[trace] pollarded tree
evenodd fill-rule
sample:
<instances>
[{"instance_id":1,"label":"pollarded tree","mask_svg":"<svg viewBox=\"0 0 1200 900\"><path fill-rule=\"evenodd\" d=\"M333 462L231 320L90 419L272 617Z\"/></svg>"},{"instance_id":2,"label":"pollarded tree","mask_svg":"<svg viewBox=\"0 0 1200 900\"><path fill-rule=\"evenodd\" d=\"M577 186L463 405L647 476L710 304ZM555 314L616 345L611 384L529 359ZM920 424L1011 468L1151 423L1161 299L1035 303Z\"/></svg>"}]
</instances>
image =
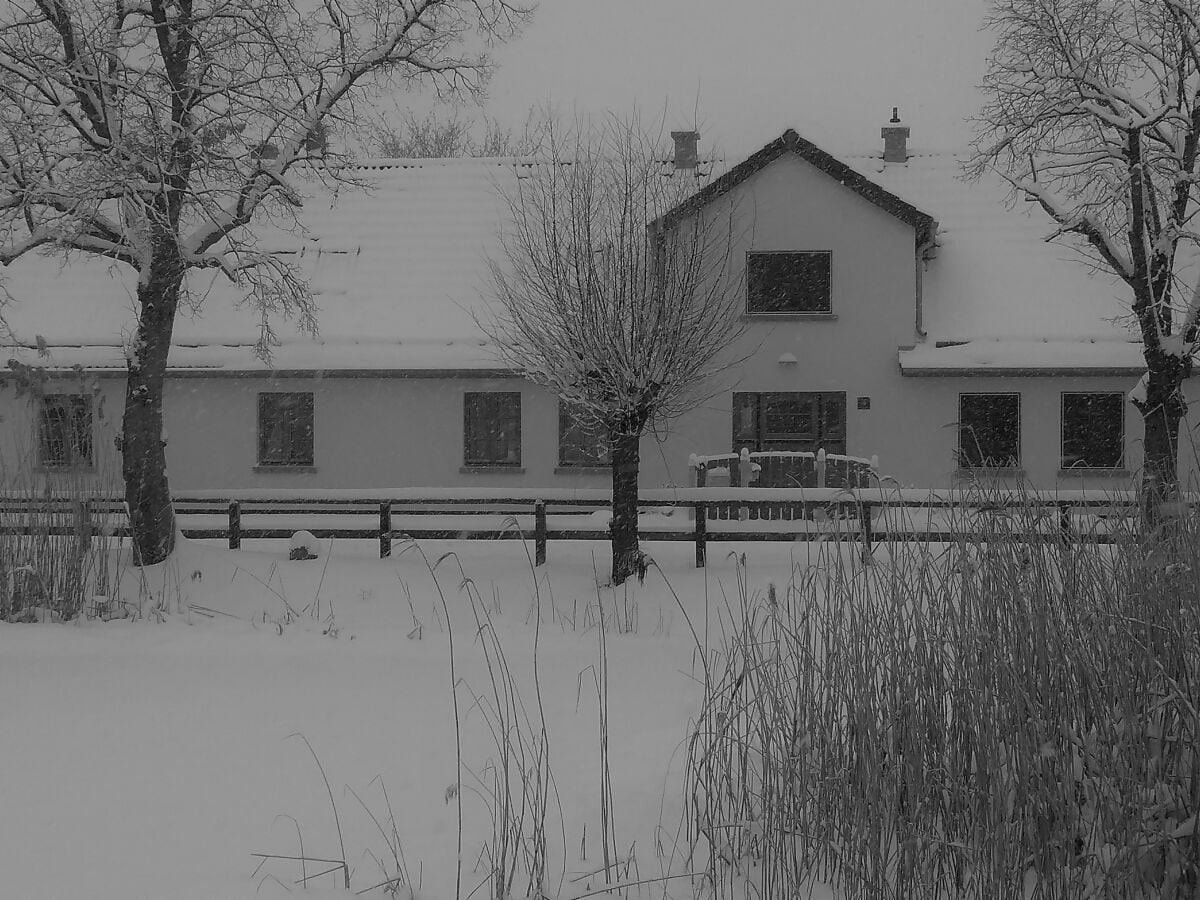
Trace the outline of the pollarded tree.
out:
<instances>
[{"instance_id":1,"label":"pollarded tree","mask_svg":"<svg viewBox=\"0 0 1200 900\"><path fill-rule=\"evenodd\" d=\"M500 257L492 262L492 285L498 306L493 320L480 324L496 342L503 360L558 396L583 426L607 438L613 485L612 582L619 585L641 565L637 526L640 441L646 432L695 407L716 392L716 377L736 362L731 349L743 331L738 277L730 264L737 217L729 204L687 204L699 186L693 169L676 169L637 122L608 118L600 124L581 123L567 130L551 122L544 135L550 161L527 169L506 197L511 214Z\"/></svg>"},{"instance_id":2,"label":"pollarded tree","mask_svg":"<svg viewBox=\"0 0 1200 900\"><path fill-rule=\"evenodd\" d=\"M127 355L127 387L122 432L123 474L137 561L146 565L164 560L173 549L175 528L162 437L163 385L175 318L182 302L193 306L201 299L188 293L189 272L215 269L242 290L262 315L264 346L270 336L271 316L296 315L302 324L314 328L312 297L301 274L284 258L257 250L252 228L265 219L296 222L303 198L291 179L298 165L325 151L329 134L352 124L374 90L427 81L454 92L478 92L490 70L486 47L514 35L528 12L507 0L59 0L11 0L0 10L0 265L34 251L97 255L131 267L137 276L136 325ZM322 178L340 178L333 161L319 169Z\"/></svg>"},{"instance_id":3,"label":"pollarded tree","mask_svg":"<svg viewBox=\"0 0 1200 900\"><path fill-rule=\"evenodd\" d=\"M1051 237L1071 239L1102 269L1112 272L1128 286L1148 372L1133 399L1144 420L1143 503L1152 522L1163 499L1178 488L1178 434L1186 406L1181 385L1197 348L1197 295L1184 287L1197 276L1197 158L1200 147L1200 4L1193 0L994 0L987 25L998 34L983 86L988 101L978 117L973 172L995 169L1021 194L1038 202L1058 227Z\"/></svg>"}]
</instances>

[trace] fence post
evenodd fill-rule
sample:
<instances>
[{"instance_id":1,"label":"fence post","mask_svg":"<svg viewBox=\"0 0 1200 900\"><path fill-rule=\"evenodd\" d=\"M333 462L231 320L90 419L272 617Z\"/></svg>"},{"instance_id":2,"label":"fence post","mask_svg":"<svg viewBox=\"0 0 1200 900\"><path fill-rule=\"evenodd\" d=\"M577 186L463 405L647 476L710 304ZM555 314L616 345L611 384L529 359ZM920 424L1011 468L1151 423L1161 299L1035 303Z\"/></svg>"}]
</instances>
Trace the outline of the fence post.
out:
<instances>
[{"instance_id":1,"label":"fence post","mask_svg":"<svg viewBox=\"0 0 1200 900\"><path fill-rule=\"evenodd\" d=\"M826 453L824 448L819 448L816 455L815 462L817 485L818 489L826 487Z\"/></svg>"},{"instance_id":2,"label":"fence post","mask_svg":"<svg viewBox=\"0 0 1200 900\"><path fill-rule=\"evenodd\" d=\"M871 516L872 510L872 501L861 501L860 514L861 521L862 555L862 561L864 566L873 564L873 547L872 520Z\"/></svg>"},{"instance_id":3,"label":"fence post","mask_svg":"<svg viewBox=\"0 0 1200 900\"><path fill-rule=\"evenodd\" d=\"M1065 542L1070 542L1073 536L1073 531L1071 521L1071 505L1067 502L1059 502L1059 523L1060 535Z\"/></svg>"},{"instance_id":4,"label":"fence post","mask_svg":"<svg viewBox=\"0 0 1200 900\"><path fill-rule=\"evenodd\" d=\"M392 534L391 515L391 501L382 501L379 505L379 538L380 558L388 558L391 553Z\"/></svg>"},{"instance_id":5,"label":"fence post","mask_svg":"<svg viewBox=\"0 0 1200 900\"><path fill-rule=\"evenodd\" d=\"M76 531L78 542L78 550L81 555L90 550L92 531L90 512L90 501L85 499L77 502L76 507Z\"/></svg>"},{"instance_id":6,"label":"fence post","mask_svg":"<svg viewBox=\"0 0 1200 900\"><path fill-rule=\"evenodd\" d=\"M704 568L706 564L706 526L707 504L703 502L696 502L694 506L695 514L695 534L696 568Z\"/></svg>"},{"instance_id":7,"label":"fence post","mask_svg":"<svg viewBox=\"0 0 1200 900\"><path fill-rule=\"evenodd\" d=\"M547 527L546 514L546 505L544 500L536 500L534 505L535 523L535 566L544 565L546 560Z\"/></svg>"},{"instance_id":8,"label":"fence post","mask_svg":"<svg viewBox=\"0 0 1200 900\"><path fill-rule=\"evenodd\" d=\"M240 502L235 499L230 501L229 505L228 522L228 543L229 549L234 550L240 549L241 535Z\"/></svg>"}]
</instances>

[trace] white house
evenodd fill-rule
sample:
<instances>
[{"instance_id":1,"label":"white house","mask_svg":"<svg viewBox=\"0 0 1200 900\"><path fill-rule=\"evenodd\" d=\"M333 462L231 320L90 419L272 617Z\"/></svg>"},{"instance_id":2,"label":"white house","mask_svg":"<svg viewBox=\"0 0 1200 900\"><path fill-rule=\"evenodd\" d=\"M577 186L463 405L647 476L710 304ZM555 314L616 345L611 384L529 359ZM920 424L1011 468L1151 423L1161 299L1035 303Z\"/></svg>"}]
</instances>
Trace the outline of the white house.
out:
<instances>
[{"instance_id":1,"label":"white house","mask_svg":"<svg viewBox=\"0 0 1200 900\"><path fill-rule=\"evenodd\" d=\"M1090 271L1070 249L1043 241L1051 225L1032 204L1007 204L1002 185L962 181L955 155L908 149L908 127L894 121L883 128L886 149L834 158L791 130L736 166L664 162L664 175L696 180L696 195L673 215L684 219L701 204L730 201L752 227L740 228L736 258L745 267L746 357L716 398L644 440L641 481L648 487L690 483L689 456L738 450L818 450L879 458L879 471L906 486L941 486L979 475L1051 488L1124 487L1139 464L1140 417L1125 397L1144 369L1121 286ZM317 339L286 323L275 323L269 363L255 357L262 317L207 274L188 283L194 312L182 314L176 330L165 393L168 462L174 489L355 488L425 485L606 486L610 478L594 437L579 433L553 397L498 365L473 316L487 312L487 258L496 255L508 210L500 194L543 162L507 159L373 161L355 172L372 186L366 193L309 184L301 235L268 227L259 233L261 247L300 260L320 308ZM114 449L123 398L124 348L134 318L131 274L102 260L32 257L0 273L10 299L1 309L11 332L8 358L45 368L48 380L38 393L19 392L11 372L0 383L0 461L9 470L23 460L45 478L116 476ZM1196 469L1189 449L1184 472Z\"/></svg>"}]
</instances>

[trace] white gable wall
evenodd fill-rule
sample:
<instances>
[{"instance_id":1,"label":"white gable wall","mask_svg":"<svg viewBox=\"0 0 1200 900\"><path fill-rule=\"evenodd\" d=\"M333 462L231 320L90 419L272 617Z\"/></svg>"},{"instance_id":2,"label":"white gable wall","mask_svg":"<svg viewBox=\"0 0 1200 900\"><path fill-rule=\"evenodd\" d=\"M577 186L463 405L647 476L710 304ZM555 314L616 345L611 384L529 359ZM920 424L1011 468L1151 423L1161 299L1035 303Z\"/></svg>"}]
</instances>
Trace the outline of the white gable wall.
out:
<instances>
[{"instance_id":1,"label":"white gable wall","mask_svg":"<svg viewBox=\"0 0 1200 900\"><path fill-rule=\"evenodd\" d=\"M779 315L746 317L747 334L734 349L734 355L752 357L724 380L731 389L673 425L669 442L644 454L645 484L687 484L686 455L730 452L732 432L732 391L846 391L848 452L859 455L879 454L884 468L897 451L895 432L912 428L894 400L899 386L897 348L914 341L916 282L914 229L847 188L799 157L787 153L747 179L714 204L733 203L738 217L734 255L743 308L746 294L744 270L747 251L831 250L832 316ZM871 410L860 411L855 407L857 396L871 397ZM781 364L778 359L787 353L797 358L796 364Z\"/></svg>"}]
</instances>

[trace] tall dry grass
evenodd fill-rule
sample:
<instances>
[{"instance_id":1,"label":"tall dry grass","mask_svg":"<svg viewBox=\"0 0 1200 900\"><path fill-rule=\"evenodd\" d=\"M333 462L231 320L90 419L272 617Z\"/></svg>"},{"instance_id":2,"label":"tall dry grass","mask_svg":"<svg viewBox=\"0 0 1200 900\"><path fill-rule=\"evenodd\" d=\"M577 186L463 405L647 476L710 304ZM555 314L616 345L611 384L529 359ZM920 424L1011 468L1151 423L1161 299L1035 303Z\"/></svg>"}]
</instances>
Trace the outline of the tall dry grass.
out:
<instances>
[{"instance_id":1,"label":"tall dry grass","mask_svg":"<svg viewBox=\"0 0 1200 900\"><path fill-rule=\"evenodd\" d=\"M798 898L816 883L832 883L845 898L1183 898L1200 893L1200 752L1196 751L1200 678L1200 521L1193 515L1152 539L1137 535L1128 523L1113 525L1114 545L1059 540L1033 505L981 516L966 507L982 498L972 495L947 513L948 528L962 537L949 544L885 543L871 566L837 543L818 545L812 563L797 567L791 582L758 597L742 592L726 611L727 628L688 753L689 828L715 897ZM1015 538L1035 530L1051 534L1033 545Z\"/></svg>"},{"instance_id":2,"label":"tall dry grass","mask_svg":"<svg viewBox=\"0 0 1200 900\"><path fill-rule=\"evenodd\" d=\"M114 596L120 563L117 531L124 522L123 514L104 501L120 495L118 482L101 471L62 470L49 473L37 468L32 453L23 452L7 464L0 456L0 621L70 620L82 615L112 615L119 611Z\"/></svg>"}]
</instances>

